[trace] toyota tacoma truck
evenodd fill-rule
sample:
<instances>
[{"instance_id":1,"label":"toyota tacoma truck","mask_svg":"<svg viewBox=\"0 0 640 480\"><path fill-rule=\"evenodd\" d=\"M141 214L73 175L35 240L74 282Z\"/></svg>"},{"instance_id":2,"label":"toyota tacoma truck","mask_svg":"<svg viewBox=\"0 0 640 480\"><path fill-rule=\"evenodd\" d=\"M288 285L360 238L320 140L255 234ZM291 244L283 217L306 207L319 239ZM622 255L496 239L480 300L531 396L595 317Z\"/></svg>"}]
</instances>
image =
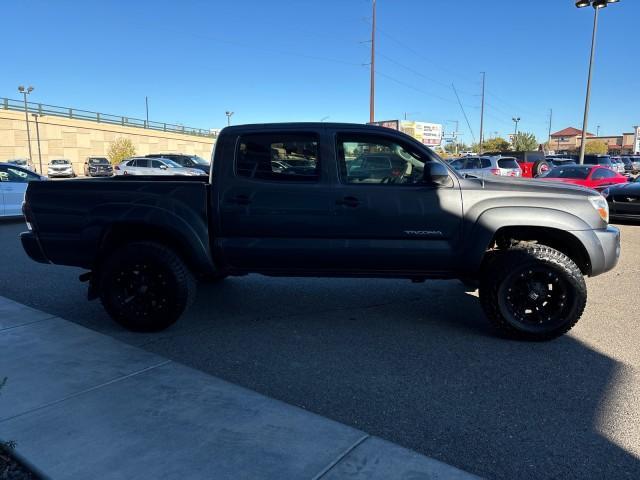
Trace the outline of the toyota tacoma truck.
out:
<instances>
[{"instance_id":1,"label":"toyota tacoma truck","mask_svg":"<svg viewBox=\"0 0 640 480\"><path fill-rule=\"evenodd\" d=\"M404 133L377 126L318 123L294 123L233 126L223 129L216 142L209 177L121 177L60 182L33 182L27 188L23 210L29 231L20 234L22 245L33 261L86 268L79 280L88 281L88 299L99 298L110 316L126 328L137 331L159 331L173 324L193 301L198 281L211 281L253 273L269 276L364 277L400 278L420 282L430 279L458 279L478 290L481 307L498 334L528 340L548 340L567 332L581 317L588 297L584 276L597 276L615 267L620 253L620 231L608 225L607 200L593 190L523 179L481 178L459 175L429 149Z\"/></svg>"}]
</instances>

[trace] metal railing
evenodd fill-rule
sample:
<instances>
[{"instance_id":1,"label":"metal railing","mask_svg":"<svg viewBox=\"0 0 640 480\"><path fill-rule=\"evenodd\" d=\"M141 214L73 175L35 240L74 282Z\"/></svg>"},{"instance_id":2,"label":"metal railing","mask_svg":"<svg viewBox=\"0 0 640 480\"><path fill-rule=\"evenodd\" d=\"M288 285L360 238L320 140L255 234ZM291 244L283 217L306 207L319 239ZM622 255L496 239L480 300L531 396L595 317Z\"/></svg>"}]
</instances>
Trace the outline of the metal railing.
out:
<instances>
[{"instance_id":1,"label":"metal railing","mask_svg":"<svg viewBox=\"0 0 640 480\"><path fill-rule=\"evenodd\" d=\"M92 121L100 123L142 128L159 131L192 135L215 138L217 135L209 130L184 126L182 125L166 123L128 117L89 111L68 107L63 107L31 102L27 102L27 108L28 112L37 114ZM25 108L23 100L19 100L0 97L0 110L7 110L20 111L24 112Z\"/></svg>"}]
</instances>

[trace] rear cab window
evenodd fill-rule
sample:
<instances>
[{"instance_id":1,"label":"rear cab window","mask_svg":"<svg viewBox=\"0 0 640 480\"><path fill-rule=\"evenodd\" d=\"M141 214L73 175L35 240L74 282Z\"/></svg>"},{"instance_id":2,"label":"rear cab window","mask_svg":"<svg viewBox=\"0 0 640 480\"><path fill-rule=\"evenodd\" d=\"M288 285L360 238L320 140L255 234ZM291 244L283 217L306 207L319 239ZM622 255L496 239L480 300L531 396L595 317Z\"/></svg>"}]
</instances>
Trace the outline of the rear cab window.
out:
<instances>
[{"instance_id":1,"label":"rear cab window","mask_svg":"<svg viewBox=\"0 0 640 480\"><path fill-rule=\"evenodd\" d=\"M242 135L238 140L235 157L235 175L247 178L274 181L291 181L318 182L320 177L319 138L316 133L259 133Z\"/></svg>"}]
</instances>

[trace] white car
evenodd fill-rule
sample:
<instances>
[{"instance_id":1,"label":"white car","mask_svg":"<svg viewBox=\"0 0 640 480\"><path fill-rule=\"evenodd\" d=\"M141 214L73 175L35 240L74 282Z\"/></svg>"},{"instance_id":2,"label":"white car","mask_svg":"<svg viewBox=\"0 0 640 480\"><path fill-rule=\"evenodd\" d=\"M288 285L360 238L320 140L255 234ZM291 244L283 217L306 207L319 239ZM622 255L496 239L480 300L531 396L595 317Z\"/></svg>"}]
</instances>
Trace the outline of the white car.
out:
<instances>
[{"instance_id":1,"label":"white car","mask_svg":"<svg viewBox=\"0 0 640 480\"><path fill-rule=\"evenodd\" d=\"M0 163L0 216L18 216L22 215L22 204L27 187L29 181L37 181L46 180L46 177L42 177L26 168L19 167L13 164L5 163Z\"/></svg>"},{"instance_id":2,"label":"white car","mask_svg":"<svg viewBox=\"0 0 640 480\"><path fill-rule=\"evenodd\" d=\"M48 166L47 173L48 177L76 177L76 174L73 169L72 165L70 161L66 159L54 159L50 161Z\"/></svg>"},{"instance_id":3,"label":"white car","mask_svg":"<svg viewBox=\"0 0 640 480\"><path fill-rule=\"evenodd\" d=\"M208 176L207 173L199 169L183 167L174 161L164 158L132 158L124 161L115 167L115 175L170 175L193 176Z\"/></svg>"}]
</instances>

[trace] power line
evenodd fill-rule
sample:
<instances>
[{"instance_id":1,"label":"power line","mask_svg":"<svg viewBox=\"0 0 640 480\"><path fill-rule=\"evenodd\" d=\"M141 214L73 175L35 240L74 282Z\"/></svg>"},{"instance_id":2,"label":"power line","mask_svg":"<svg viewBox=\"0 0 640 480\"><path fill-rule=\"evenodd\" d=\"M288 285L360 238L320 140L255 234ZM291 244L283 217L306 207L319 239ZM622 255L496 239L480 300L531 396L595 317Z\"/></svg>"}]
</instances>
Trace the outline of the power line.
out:
<instances>
[{"instance_id":1,"label":"power line","mask_svg":"<svg viewBox=\"0 0 640 480\"><path fill-rule=\"evenodd\" d=\"M472 136L474 143L475 141L475 136L472 128L461 101L460 100L458 93L456 90L455 86L452 82L452 87L461 109L467 124Z\"/></svg>"}]
</instances>

